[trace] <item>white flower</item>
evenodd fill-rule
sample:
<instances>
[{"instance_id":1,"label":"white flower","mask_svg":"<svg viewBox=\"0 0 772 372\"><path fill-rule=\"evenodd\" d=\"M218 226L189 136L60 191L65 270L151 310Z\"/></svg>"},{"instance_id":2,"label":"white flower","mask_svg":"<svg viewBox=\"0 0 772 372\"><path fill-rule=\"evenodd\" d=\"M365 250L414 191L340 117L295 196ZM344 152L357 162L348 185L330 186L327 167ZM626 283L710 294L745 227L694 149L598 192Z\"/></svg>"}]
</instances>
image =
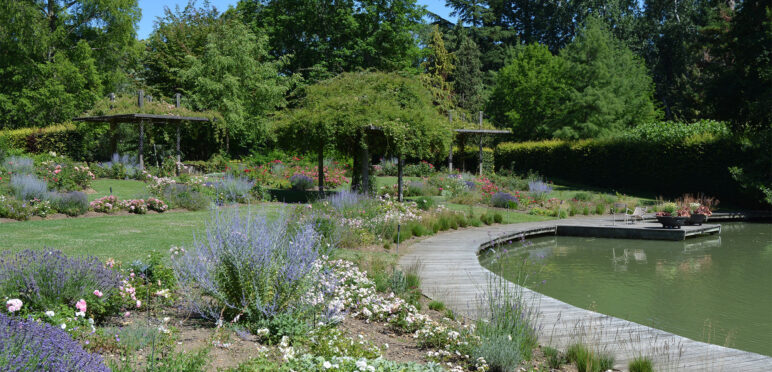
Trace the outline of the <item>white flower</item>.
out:
<instances>
[{"instance_id":1,"label":"white flower","mask_svg":"<svg viewBox=\"0 0 772 372\"><path fill-rule=\"evenodd\" d=\"M64 323L62 323L60 327L61 327L62 330L66 329L66 324Z\"/></svg>"},{"instance_id":2,"label":"white flower","mask_svg":"<svg viewBox=\"0 0 772 372\"><path fill-rule=\"evenodd\" d=\"M332 364L328 361L325 361L323 364L323 368L325 369L329 369L332 368Z\"/></svg>"},{"instance_id":3,"label":"white flower","mask_svg":"<svg viewBox=\"0 0 772 372\"><path fill-rule=\"evenodd\" d=\"M361 359L356 362L356 366L360 371L364 371L367 367L367 363L365 359Z\"/></svg>"},{"instance_id":4,"label":"white flower","mask_svg":"<svg viewBox=\"0 0 772 372\"><path fill-rule=\"evenodd\" d=\"M85 312L81 311L77 312L75 314L76 317L85 317Z\"/></svg>"},{"instance_id":5,"label":"white flower","mask_svg":"<svg viewBox=\"0 0 772 372\"><path fill-rule=\"evenodd\" d=\"M257 335L262 337L264 336L268 336L270 332L268 328L262 328L257 330Z\"/></svg>"},{"instance_id":6,"label":"white flower","mask_svg":"<svg viewBox=\"0 0 772 372\"><path fill-rule=\"evenodd\" d=\"M50 311L46 311L45 314L46 315L49 317L51 317L55 316L55 313L54 312L49 310Z\"/></svg>"}]
</instances>

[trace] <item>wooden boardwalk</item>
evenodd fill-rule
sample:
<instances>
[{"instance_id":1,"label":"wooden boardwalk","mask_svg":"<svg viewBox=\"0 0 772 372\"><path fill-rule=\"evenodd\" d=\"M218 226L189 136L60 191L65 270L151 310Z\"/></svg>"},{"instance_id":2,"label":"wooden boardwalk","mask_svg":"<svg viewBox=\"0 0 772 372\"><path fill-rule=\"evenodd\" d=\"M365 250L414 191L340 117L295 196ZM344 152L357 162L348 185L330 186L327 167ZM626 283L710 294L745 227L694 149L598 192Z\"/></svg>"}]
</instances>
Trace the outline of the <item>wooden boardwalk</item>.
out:
<instances>
[{"instance_id":1,"label":"wooden boardwalk","mask_svg":"<svg viewBox=\"0 0 772 372\"><path fill-rule=\"evenodd\" d=\"M580 341L613 354L616 359L615 369L626 370L630 360L637 356L648 356L652 358L657 371L772 371L772 357L700 342L628 321L579 308L519 286L507 283L523 291L524 300L538 310L539 342L562 350L571 343ZM530 235L554 232L557 224L564 225L604 224L608 221L586 218L543 222L491 226L453 231L436 235L408 246L398 262L404 267L419 262L421 266L421 289L428 297L444 302L447 307L471 319L476 319L480 314L477 304L485 292L485 287L494 274L481 266L477 256L478 250L496 242L504 242L515 239L520 235Z\"/></svg>"}]
</instances>

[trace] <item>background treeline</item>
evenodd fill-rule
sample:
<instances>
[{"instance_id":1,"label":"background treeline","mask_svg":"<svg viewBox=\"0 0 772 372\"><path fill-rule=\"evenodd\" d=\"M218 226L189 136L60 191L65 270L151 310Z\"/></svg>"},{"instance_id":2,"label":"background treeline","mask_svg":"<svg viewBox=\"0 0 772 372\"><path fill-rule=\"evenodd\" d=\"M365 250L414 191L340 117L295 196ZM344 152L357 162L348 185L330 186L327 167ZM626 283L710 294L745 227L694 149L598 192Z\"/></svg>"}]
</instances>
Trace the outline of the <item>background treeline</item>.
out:
<instances>
[{"instance_id":1,"label":"background treeline","mask_svg":"<svg viewBox=\"0 0 772 372\"><path fill-rule=\"evenodd\" d=\"M206 159L213 155L240 156L258 153L282 145L275 128L289 112L303 108L309 88L347 72L369 71L415 77L434 97L427 109L445 116L452 111L457 123L465 117L474 126L477 111L485 111L485 125L513 129L512 141L614 139L641 125L665 121L665 126L711 119L727 123L735 150L757 149L755 161L721 173L769 191L772 168L768 141L772 114L772 10L767 2L750 0L611 0L550 1L520 0L446 0L458 22L453 23L427 11L413 0L243 0L223 12L204 2L166 10L146 40L137 40L136 29L141 13L136 0L6 1L0 4L0 117L1 141L34 150L63 147L41 131L7 132L16 129L65 125L48 131L78 146L70 152L87 160L108 159L107 125L68 124L67 120L105 106L106 96L113 92L126 101L141 88L157 102L169 102L175 93L183 93L183 106L189 110L215 112L219 120L208 126L187 125L183 132L183 158ZM149 127L147 152L172 152L173 128ZM136 152L136 127L121 125L120 152Z\"/></svg>"}]
</instances>

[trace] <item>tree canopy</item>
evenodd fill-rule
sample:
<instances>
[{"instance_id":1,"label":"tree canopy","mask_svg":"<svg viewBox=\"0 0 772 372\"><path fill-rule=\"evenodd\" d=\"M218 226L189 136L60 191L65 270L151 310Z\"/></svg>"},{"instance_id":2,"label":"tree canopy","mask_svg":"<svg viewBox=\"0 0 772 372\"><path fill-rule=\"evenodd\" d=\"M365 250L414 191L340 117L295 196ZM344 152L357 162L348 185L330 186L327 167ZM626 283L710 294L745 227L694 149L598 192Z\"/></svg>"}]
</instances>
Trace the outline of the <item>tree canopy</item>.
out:
<instances>
[{"instance_id":1,"label":"tree canopy","mask_svg":"<svg viewBox=\"0 0 772 372\"><path fill-rule=\"evenodd\" d=\"M284 111L274 123L280 140L296 148L317 150L321 147L333 149L345 154L355 155L360 147L365 147L377 152L422 158L446 151L452 134L447 120L439 114L432 102L432 96L428 89L413 76L395 73L371 72L342 73L337 77L319 82L306 88L305 96L297 108Z\"/></svg>"}]
</instances>

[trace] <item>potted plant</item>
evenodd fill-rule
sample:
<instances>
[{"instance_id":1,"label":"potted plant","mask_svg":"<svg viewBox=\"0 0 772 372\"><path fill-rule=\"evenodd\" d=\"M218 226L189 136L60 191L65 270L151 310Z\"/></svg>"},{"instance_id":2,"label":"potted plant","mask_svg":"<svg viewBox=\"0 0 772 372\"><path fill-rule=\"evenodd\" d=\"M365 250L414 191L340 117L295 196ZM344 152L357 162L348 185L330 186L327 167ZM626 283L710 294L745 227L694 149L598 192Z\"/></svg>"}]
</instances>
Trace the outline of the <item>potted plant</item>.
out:
<instances>
[{"instance_id":1,"label":"potted plant","mask_svg":"<svg viewBox=\"0 0 772 372\"><path fill-rule=\"evenodd\" d=\"M684 210L679 210L677 216L674 216L669 212L664 211L656 213L656 217L659 223L663 224L663 228L667 228L680 229L680 227L684 225L686 221L690 217L681 215Z\"/></svg>"},{"instance_id":2,"label":"potted plant","mask_svg":"<svg viewBox=\"0 0 772 372\"><path fill-rule=\"evenodd\" d=\"M699 226L703 224L712 213L707 205L701 205L698 203L692 203L693 208L693 212L691 214L689 219L686 223L689 225L695 225ZM693 205L696 204L696 206Z\"/></svg>"}]
</instances>

